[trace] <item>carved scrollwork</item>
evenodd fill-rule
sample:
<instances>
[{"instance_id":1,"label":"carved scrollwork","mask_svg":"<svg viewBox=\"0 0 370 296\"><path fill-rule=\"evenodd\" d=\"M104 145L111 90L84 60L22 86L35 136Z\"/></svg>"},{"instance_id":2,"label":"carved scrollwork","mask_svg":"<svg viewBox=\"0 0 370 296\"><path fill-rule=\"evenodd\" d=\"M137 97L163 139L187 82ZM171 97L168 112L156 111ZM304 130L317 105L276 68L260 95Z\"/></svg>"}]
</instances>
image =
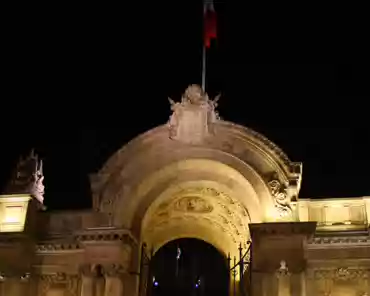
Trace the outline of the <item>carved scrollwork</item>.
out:
<instances>
[{"instance_id":1,"label":"carved scrollwork","mask_svg":"<svg viewBox=\"0 0 370 296\"><path fill-rule=\"evenodd\" d=\"M285 186L278 180L275 179L268 182L268 185L270 189L272 195L274 199L275 206L280 216L283 217L289 216L292 213L293 209L290 198L288 197Z\"/></svg>"},{"instance_id":2,"label":"carved scrollwork","mask_svg":"<svg viewBox=\"0 0 370 296\"><path fill-rule=\"evenodd\" d=\"M203 199L199 197L188 196L183 198L182 198L175 203L174 206L174 210L179 211L189 212L198 213L209 213L213 211L213 206Z\"/></svg>"}]
</instances>

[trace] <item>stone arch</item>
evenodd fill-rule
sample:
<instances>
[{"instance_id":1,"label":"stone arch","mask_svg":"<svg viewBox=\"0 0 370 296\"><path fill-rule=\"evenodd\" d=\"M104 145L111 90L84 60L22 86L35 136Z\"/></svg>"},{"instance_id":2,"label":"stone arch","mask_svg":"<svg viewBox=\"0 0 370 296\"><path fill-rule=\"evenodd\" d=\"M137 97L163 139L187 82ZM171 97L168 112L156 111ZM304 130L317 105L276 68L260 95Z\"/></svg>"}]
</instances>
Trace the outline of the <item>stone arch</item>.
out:
<instances>
[{"instance_id":1,"label":"stone arch","mask_svg":"<svg viewBox=\"0 0 370 296\"><path fill-rule=\"evenodd\" d=\"M110 214L112 225L130 229L136 238L147 243L157 249L170 240L189 236L204 240L212 244L224 253L231 252L235 254L240 243L245 243L249 233L247 226L249 222L275 221L280 219L276 206L288 206L277 202L282 197L290 202L296 200L300 189L302 164L291 162L281 149L263 136L252 130L226 121L218 120L212 124L212 134L208 135L200 142L198 133L196 144L172 138L167 124L157 127L135 138L112 156L98 173L91 178L94 207L98 210ZM221 209L228 209L231 205L240 208L246 215L236 218L219 216ZM213 213L188 213L201 209L213 208ZM161 209L165 203L172 209L166 214ZM190 210L181 212L180 203L186 204ZM218 197L223 197L224 201L214 204ZM162 223L162 227L155 230L156 223ZM184 129L183 134L188 136L189 130ZM275 187L269 185L273 179ZM294 215L287 218L293 219Z\"/></svg>"}]
</instances>

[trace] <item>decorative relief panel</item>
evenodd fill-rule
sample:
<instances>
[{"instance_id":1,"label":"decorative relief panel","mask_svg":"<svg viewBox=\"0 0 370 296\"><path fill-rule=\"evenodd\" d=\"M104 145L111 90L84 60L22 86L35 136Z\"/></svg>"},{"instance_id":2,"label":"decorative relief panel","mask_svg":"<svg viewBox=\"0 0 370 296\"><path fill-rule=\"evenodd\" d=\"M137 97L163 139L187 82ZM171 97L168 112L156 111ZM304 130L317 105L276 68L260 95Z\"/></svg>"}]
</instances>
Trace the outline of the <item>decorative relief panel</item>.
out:
<instances>
[{"instance_id":1,"label":"decorative relief panel","mask_svg":"<svg viewBox=\"0 0 370 296\"><path fill-rule=\"evenodd\" d=\"M349 295L345 292L352 291L349 293L355 293L352 295L366 295L369 288L369 269L358 267L340 267L338 268L326 268L312 269L307 272L308 279L311 283L309 289L313 292L320 295L337 295L338 292L341 295Z\"/></svg>"},{"instance_id":2,"label":"decorative relief panel","mask_svg":"<svg viewBox=\"0 0 370 296\"><path fill-rule=\"evenodd\" d=\"M205 200L199 197L193 196L188 196L180 199L175 202L174 207L173 207L175 211L189 212L196 213L209 213L213 211L213 206L210 204Z\"/></svg>"},{"instance_id":3,"label":"decorative relief panel","mask_svg":"<svg viewBox=\"0 0 370 296\"><path fill-rule=\"evenodd\" d=\"M332 269L318 269L311 271L311 277L314 279L331 279L335 281L352 281L358 279L364 279L369 277L369 270L365 269L354 268L344 267L338 267L340 268Z\"/></svg>"},{"instance_id":4,"label":"decorative relief panel","mask_svg":"<svg viewBox=\"0 0 370 296\"><path fill-rule=\"evenodd\" d=\"M249 236L249 231L248 224L250 220L248 212L243 205L226 194L211 187L206 187L198 186L196 187L183 188L174 194L173 198L164 201L157 206L144 227L146 232L153 232L176 222L183 223L189 219L191 222L204 223L211 227L214 227L231 236L234 243L240 243L245 244Z\"/></svg>"},{"instance_id":5,"label":"decorative relief panel","mask_svg":"<svg viewBox=\"0 0 370 296\"><path fill-rule=\"evenodd\" d=\"M68 275L64 273L57 273L55 274L48 274L40 275L39 282L39 286L38 288L40 296L46 296L50 290L54 287L62 287L64 290L64 295L69 296L78 296L78 289L79 275Z\"/></svg>"}]
</instances>

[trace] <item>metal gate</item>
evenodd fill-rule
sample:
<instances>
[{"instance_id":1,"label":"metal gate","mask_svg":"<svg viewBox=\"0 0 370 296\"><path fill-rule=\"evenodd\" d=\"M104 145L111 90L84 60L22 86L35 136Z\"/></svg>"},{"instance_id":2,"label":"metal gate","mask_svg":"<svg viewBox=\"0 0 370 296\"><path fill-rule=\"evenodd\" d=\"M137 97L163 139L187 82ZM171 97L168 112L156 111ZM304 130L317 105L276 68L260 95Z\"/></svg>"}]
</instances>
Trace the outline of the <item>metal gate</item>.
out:
<instances>
[{"instance_id":1,"label":"metal gate","mask_svg":"<svg viewBox=\"0 0 370 296\"><path fill-rule=\"evenodd\" d=\"M251 270L250 266L251 262L251 241L247 241L247 247L243 249L241 243L239 249L239 261L235 256L232 260L229 253L228 257L228 266L230 283L229 296L251 296ZM153 280L152 271L151 260L153 256L153 249L149 251L146 244L144 242L141 248L140 264L139 279L139 285L138 296L151 296L152 292Z\"/></svg>"},{"instance_id":2,"label":"metal gate","mask_svg":"<svg viewBox=\"0 0 370 296\"><path fill-rule=\"evenodd\" d=\"M153 250L149 251L147 249L147 245L143 242L141 249L140 261L139 280L139 286L138 295L141 296L149 296L151 295L152 283L151 259L153 255Z\"/></svg>"},{"instance_id":3,"label":"metal gate","mask_svg":"<svg viewBox=\"0 0 370 296\"><path fill-rule=\"evenodd\" d=\"M234 256L233 263L229 253L228 260L228 264L230 276L230 288L229 290L230 296L246 296L251 295L251 270L250 266L251 260L251 241L247 241L247 246L244 251L240 243L239 250L239 262Z\"/></svg>"}]
</instances>

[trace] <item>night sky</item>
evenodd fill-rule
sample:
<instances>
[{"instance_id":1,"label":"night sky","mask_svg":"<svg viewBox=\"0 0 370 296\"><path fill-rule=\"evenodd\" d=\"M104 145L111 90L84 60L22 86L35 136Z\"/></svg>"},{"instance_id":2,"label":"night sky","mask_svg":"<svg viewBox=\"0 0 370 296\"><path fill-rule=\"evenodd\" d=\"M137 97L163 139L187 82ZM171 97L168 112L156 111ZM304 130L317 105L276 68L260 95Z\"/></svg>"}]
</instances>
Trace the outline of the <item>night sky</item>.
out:
<instances>
[{"instance_id":1,"label":"night sky","mask_svg":"<svg viewBox=\"0 0 370 296\"><path fill-rule=\"evenodd\" d=\"M50 7L47 13L34 7L31 12L25 8L12 11L4 44L7 54L3 55L5 76L2 81L0 180L5 183L19 155L28 153L33 146L44 159L46 193L45 202L49 209L86 208L92 205L87 174L97 171L114 152L140 133L166 122L171 112L167 97L178 100L188 84L200 83L202 46L201 1L183 4L175 2L159 8L158 3L145 6L141 3L135 7ZM208 53L208 90L211 96L222 93L218 111L224 119L250 127L263 134L280 146L292 160L303 162L303 184L300 197L339 197L370 195L369 174L370 128L368 122L368 68L364 62L355 60L360 54L361 47L351 43L358 53L347 51L347 40L343 36L339 47L332 37L343 33L340 28L327 35L328 26L319 26L317 19L311 28L303 15L291 22L282 15L271 19L269 14L255 12L251 9L245 12L231 4L217 4L219 37Z\"/></svg>"}]
</instances>

